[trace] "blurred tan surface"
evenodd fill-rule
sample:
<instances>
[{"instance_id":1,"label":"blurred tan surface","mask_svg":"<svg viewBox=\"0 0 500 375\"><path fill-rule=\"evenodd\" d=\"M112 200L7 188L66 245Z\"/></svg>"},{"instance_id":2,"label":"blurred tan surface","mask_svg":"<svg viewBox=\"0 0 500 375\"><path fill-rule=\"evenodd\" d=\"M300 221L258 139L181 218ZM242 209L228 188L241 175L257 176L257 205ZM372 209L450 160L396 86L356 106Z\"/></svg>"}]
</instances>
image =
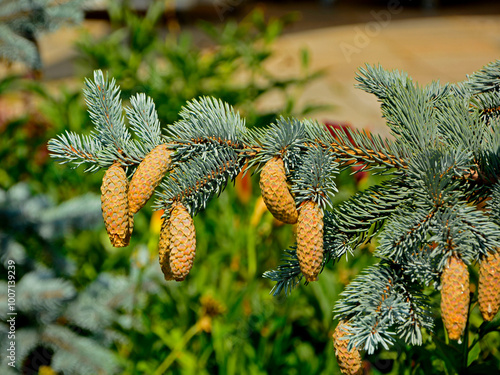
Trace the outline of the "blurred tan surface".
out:
<instances>
[{"instance_id":1,"label":"blurred tan surface","mask_svg":"<svg viewBox=\"0 0 500 375\"><path fill-rule=\"evenodd\" d=\"M364 127L385 134L389 133L380 114L379 104L374 96L355 88L355 75L359 67L365 64L381 64L385 69L405 71L415 80L422 84L427 84L434 80L442 82L456 82L466 79L466 75L472 73L492 61L500 58L500 16L456 16L423 18L389 22L377 30L376 26L365 23L302 32L283 36L276 45L276 57L269 65L270 69L279 76L286 76L300 70L299 52L301 48L309 49L312 69L325 69L326 76L309 87L304 94L302 101L312 101L318 104L333 104L335 109L312 114L319 120L342 121L349 122L356 127ZM363 39L360 34L364 34L368 37ZM367 36L370 30L372 36Z\"/></svg>"}]
</instances>

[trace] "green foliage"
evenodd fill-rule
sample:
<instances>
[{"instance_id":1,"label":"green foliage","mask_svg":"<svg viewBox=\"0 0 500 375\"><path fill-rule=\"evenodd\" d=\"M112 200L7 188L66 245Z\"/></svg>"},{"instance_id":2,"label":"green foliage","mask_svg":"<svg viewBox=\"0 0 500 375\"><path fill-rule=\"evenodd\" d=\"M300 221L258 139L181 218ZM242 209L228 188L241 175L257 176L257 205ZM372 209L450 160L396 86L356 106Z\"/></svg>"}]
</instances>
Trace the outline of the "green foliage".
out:
<instances>
[{"instance_id":1,"label":"green foliage","mask_svg":"<svg viewBox=\"0 0 500 375\"><path fill-rule=\"evenodd\" d=\"M137 14L119 2L110 9L110 16L113 29L111 35L101 40L96 40L88 36L78 44L85 76L95 69L107 70L120 84L124 97L129 98L141 91L156 101L159 120L165 124L170 124L177 120L179 111L187 101L200 96L212 96L238 108L246 118L248 125L265 125L274 119L277 113L289 114L293 111L300 114L296 104L297 95L304 86L320 76L321 72L311 72L305 59L302 73L298 76L278 80L265 68L265 64L272 56L272 45L281 32L284 26L293 20L293 15L288 18L265 20L263 12L256 10L239 23L233 21L217 26L207 23L200 24L201 33L175 32L175 20L167 20L166 26L171 32L162 37L163 15L165 5L163 1L154 1L144 16ZM284 104L282 108L266 113L259 112L255 107L255 102L271 92L279 93ZM309 112L319 108L310 104L301 110ZM208 46L200 46L200 37Z\"/></svg>"},{"instance_id":2,"label":"green foliage","mask_svg":"<svg viewBox=\"0 0 500 375\"><path fill-rule=\"evenodd\" d=\"M7 319L12 317L9 312L15 312L15 327L16 359L16 369L24 373L36 373L40 365L49 364L57 371L68 373L94 374L99 372L112 373L117 369L118 359L106 346L105 342L117 340L112 333L102 329L108 325L99 324L99 317L123 305L121 300L128 295L123 290L99 285L99 293L107 295L104 301L99 301L93 291L97 286L92 285L78 294L71 277L75 274L75 263L60 253L61 238L78 229L96 228L101 222L99 197L91 194L75 198L57 206L45 195L32 195L27 184L21 182L7 191L0 190L0 234L2 267L7 268L9 261L15 263L15 297L14 310L10 310L7 304L7 281L1 280L0 300L4 301L0 313L2 320L0 328L2 336L6 337L8 330ZM87 311L83 320L78 319L80 315L74 312L82 307L80 300L88 300L92 307L93 315ZM2 350L6 351L11 340L2 340ZM2 356L2 367L10 369L7 365L8 357ZM51 268L37 259L52 257L48 263ZM37 253L36 247L45 249L44 254Z\"/></svg>"}]
</instances>

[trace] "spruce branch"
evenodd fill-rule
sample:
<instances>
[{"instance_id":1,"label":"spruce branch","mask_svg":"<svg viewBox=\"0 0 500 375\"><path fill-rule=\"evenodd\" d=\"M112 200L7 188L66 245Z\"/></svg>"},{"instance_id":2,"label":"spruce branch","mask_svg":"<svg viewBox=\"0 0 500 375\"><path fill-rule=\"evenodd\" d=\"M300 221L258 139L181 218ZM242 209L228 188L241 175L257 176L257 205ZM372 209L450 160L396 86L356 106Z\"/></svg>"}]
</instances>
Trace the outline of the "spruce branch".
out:
<instances>
[{"instance_id":1,"label":"spruce branch","mask_svg":"<svg viewBox=\"0 0 500 375\"><path fill-rule=\"evenodd\" d=\"M423 204L428 204L435 207L438 207L448 203L456 201L458 195L462 195L459 191L460 179L469 174L472 169L473 162L472 153L465 151L460 148L443 151L428 149L417 154L412 159L407 174L415 190L415 196L419 198Z\"/></svg>"},{"instance_id":2,"label":"spruce branch","mask_svg":"<svg viewBox=\"0 0 500 375\"><path fill-rule=\"evenodd\" d=\"M264 278L267 278L276 282L270 292L273 296L277 296L283 293L287 296L300 282L303 276L302 275L296 253L296 246L292 246L284 251L284 255L282 259L282 264L278 265L275 270L266 271L263 275Z\"/></svg>"},{"instance_id":3,"label":"spruce branch","mask_svg":"<svg viewBox=\"0 0 500 375\"><path fill-rule=\"evenodd\" d=\"M298 206L303 202L307 200L311 200L317 203L323 210L328 207L332 208L332 203L331 199L334 193L338 191L334 181L335 176L338 172L337 168L338 164L335 160L334 155L327 150L317 147L313 147L306 152L292 178L293 187L292 191L295 195L295 200Z\"/></svg>"},{"instance_id":4,"label":"spruce branch","mask_svg":"<svg viewBox=\"0 0 500 375\"><path fill-rule=\"evenodd\" d=\"M177 143L184 144L209 143L225 144L232 147L241 147L245 138L247 131L244 120L228 104L214 98L208 97L202 97L188 102L182 109L179 115L181 119L169 127L168 130L171 136Z\"/></svg>"},{"instance_id":5,"label":"spruce branch","mask_svg":"<svg viewBox=\"0 0 500 375\"><path fill-rule=\"evenodd\" d=\"M392 266L388 263L379 263L362 272L341 294L344 298L338 301L334 309L335 317L340 320L349 321L351 338L349 344L349 348L355 347L366 350L370 355L381 345L387 349L394 341L394 335L396 334L407 342L419 346L422 342L421 328L432 329L433 323L429 315L429 308L427 298L414 283L408 281L401 272L400 267Z\"/></svg>"},{"instance_id":6,"label":"spruce branch","mask_svg":"<svg viewBox=\"0 0 500 375\"><path fill-rule=\"evenodd\" d=\"M343 298L336 303L334 311L336 319L350 322L349 330L351 337L349 344L349 348L355 347L366 350L370 354L374 352L378 346L382 345L387 348L394 343L393 332L389 331L394 322L397 309L402 302L395 292L395 278L392 270L384 265L378 264L365 270L351 282L341 294Z\"/></svg>"},{"instance_id":7,"label":"spruce branch","mask_svg":"<svg viewBox=\"0 0 500 375\"><path fill-rule=\"evenodd\" d=\"M378 99L383 100L397 95L396 87L405 87L412 84L412 81L406 73L395 70L390 72L382 68L382 65L374 66L367 64L363 67L359 67L359 72L355 78L358 82L357 87L367 92L375 95Z\"/></svg>"},{"instance_id":8,"label":"spruce branch","mask_svg":"<svg viewBox=\"0 0 500 375\"><path fill-rule=\"evenodd\" d=\"M392 259L395 263L399 263L404 254L418 252L425 242L429 233L429 227L434 216L434 211L429 209L429 207L416 207L410 204L400 206L387 222L385 227L380 236L380 240L376 255L381 258L386 259Z\"/></svg>"},{"instance_id":9,"label":"spruce branch","mask_svg":"<svg viewBox=\"0 0 500 375\"><path fill-rule=\"evenodd\" d=\"M368 170L372 169L377 170L388 171L393 168L398 169L403 169L407 167L405 160L409 158L409 153L403 148L392 141L385 139L380 136L355 129L325 129L325 126L319 124L311 121L306 128L310 142L307 146L313 148L317 144L326 149L330 149L336 155L341 166L345 168L357 163L366 165Z\"/></svg>"},{"instance_id":10,"label":"spruce branch","mask_svg":"<svg viewBox=\"0 0 500 375\"><path fill-rule=\"evenodd\" d=\"M451 95L450 86L439 87L435 82L423 88L414 84L407 74L396 71L389 72L379 67L374 67L367 65L365 69L361 68L356 80L361 83L356 86L376 95L382 103L381 108L383 116L387 119L387 124L398 142L402 143L409 151L418 151L438 143L437 120L435 116L435 110L441 100Z\"/></svg>"},{"instance_id":11,"label":"spruce branch","mask_svg":"<svg viewBox=\"0 0 500 375\"><path fill-rule=\"evenodd\" d=\"M120 95L120 89L116 84L115 79L108 80L107 74L105 78L101 70L94 71L94 80L85 79L86 88L83 90L90 117L95 127L91 134L102 143L108 151L112 150L116 157L120 158L127 147L127 144L130 140L130 133L126 127L122 113L123 110Z\"/></svg>"},{"instance_id":12,"label":"spruce branch","mask_svg":"<svg viewBox=\"0 0 500 375\"><path fill-rule=\"evenodd\" d=\"M498 118L500 114L500 88L494 91L482 92L471 97L470 104L472 108L480 112L480 113L487 122L494 118Z\"/></svg>"},{"instance_id":13,"label":"spruce branch","mask_svg":"<svg viewBox=\"0 0 500 375\"><path fill-rule=\"evenodd\" d=\"M85 172L91 172L97 170L102 166L99 156L103 149L101 142L93 136L80 135L73 132L66 131L66 133L59 135L55 138L49 140L48 145L48 150L51 156L57 160L62 164L73 163L75 168L76 168L83 164L90 164L85 170Z\"/></svg>"},{"instance_id":14,"label":"spruce branch","mask_svg":"<svg viewBox=\"0 0 500 375\"><path fill-rule=\"evenodd\" d=\"M229 180L234 180L241 171L244 162L232 148L220 148L214 147L212 152L194 158L177 166L164 182L160 185L163 190L158 196L155 207L158 209L164 209L168 212L168 208L175 202L182 202L187 206L189 211L192 216L196 215L199 211L204 209L213 196L221 193L225 188Z\"/></svg>"},{"instance_id":15,"label":"spruce branch","mask_svg":"<svg viewBox=\"0 0 500 375\"><path fill-rule=\"evenodd\" d=\"M161 133L160 124L153 99L141 93L130 98L130 106L126 107L125 109L129 123L131 128L140 139L144 147L144 153L146 154L163 142Z\"/></svg>"},{"instance_id":16,"label":"spruce branch","mask_svg":"<svg viewBox=\"0 0 500 375\"><path fill-rule=\"evenodd\" d=\"M461 147L466 150L473 152L479 149L484 137L489 130L486 121L479 115L477 111L472 111L468 102L458 98L450 97L441 104L436 113L436 117L438 121L438 129L441 140L447 144L455 148Z\"/></svg>"},{"instance_id":17,"label":"spruce branch","mask_svg":"<svg viewBox=\"0 0 500 375\"><path fill-rule=\"evenodd\" d=\"M452 259L462 272L456 284L468 285L467 266L500 249L500 119L496 116L497 94L497 62L463 83L440 85L436 81L424 87L414 83L406 74L371 66L361 69L357 79L361 88L376 95L381 100L381 109L395 139L390 140L358 130L329 130L317 122L282 117L266 128L247 130L243 119L228 105L216 99L205 97L192 100L182 110L178 121L166 129L167 138L162 136L153 101L143 95L133 98L127 112L128 121L137 138L133 140L123 120L119 89L97 72L93 82L87 81L86 96L95 129L87 138L68 133L51 141L51 152L61 160L78 165L88 163L91 170L108 166L110 161L120 160L121 164L132 168L143 159L146 152L163 141L172 158L154 208L165 210L166 221L170 220L172 206L180 202L192 217L205 208L209 201L223 190L245 167L261 172L261 189L274 216L290 223L298 222L297 245L285 250L283 261L276 269L264 273L264 277L276 281L271 294L289 293L304 278L313 282L329 261L335 262L376 236L378 240L375 256L382 260L365 270L345 289L335 307L335 316L348 325L349 348L364 349L370 354L380 347L388 348L397 337L412 345L422 344L422 329L432 330L431 307L426 295L429 286L440 289L442 276ZM335 207L330 198L337 190L334 178L339 170L354 164L385 175L388 180L358 193ZM168 249L163 249L163 261L168 257Z\"/></svg>"},{"instance_id":18,"label":"spruce branch","mask_svg":"<svg viewBox=\"0 0 500 375\"><path fill-rule=\"evenodd\" d=\"M340 233L344 233L349 239L349 243L355 248L360 244L368 241L377 234L385 220L408 198L410 191L400 180L396 179L372 187L362 192L358 192L350 199L339 204L332 212L330 221L325 221L326 228L331 227Z\"/></svg>"},{"instance_id":19,"label":"spruce branch","mask_svg":"<svg viewBox=\"0 0 500 375\"><path fill-rule=\"evenodd\" d=\"M306 128L311 125L305 121L300 121L297 119L280 117L277 121L266 128L260 128L252 129L249 135L253 145L258 145L257 154L250 160L248 168L258 165L256 172L258 172L268 161L274 157L279 157L283 160L286 174L288 174L299 165L302 154L306 148L306 144L308 140Z\"/></svg>"},{"instance_id":20,"label":"spruce branch","mask_svg":"<svg viewBox=\"0 0 500 375\"><path fill-rule=\"evenodd\" d=\"M497 94L500 89L500 60L496 60L483 67L483 68L469 76L467 84L471 91L475 94L482 93L490 91L497 91Z\"/></svg>"},{"instance_id":21,"label":"spruce branch","mask_svg":"<svg viewBox=\"0 0 500 375\"><path fill-rule=\"evenodd\" d=\"M436 224L437 228L431 228L435 235L430 239L439 244L433 252L434 253L446 254L452 251L458 252L463 260L468 263L477 262L479 258L486 255L490 252L494 252L500 245L500 228L496 223L492 222L486 214L472 206L468 205L464 202L458 202L457 204L439 213L436 219ZM441 270L444 265L444 260L440 262L439 269Z\"/></svg>"}]
</instances>

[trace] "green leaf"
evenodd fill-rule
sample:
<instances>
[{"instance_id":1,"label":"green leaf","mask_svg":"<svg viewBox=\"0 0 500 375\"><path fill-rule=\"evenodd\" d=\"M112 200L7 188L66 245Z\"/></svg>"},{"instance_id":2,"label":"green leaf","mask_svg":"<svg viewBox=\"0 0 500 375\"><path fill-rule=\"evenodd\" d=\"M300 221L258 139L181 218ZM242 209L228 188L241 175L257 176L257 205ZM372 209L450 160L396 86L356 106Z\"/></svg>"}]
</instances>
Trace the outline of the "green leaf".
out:
<instances>
[{"instance_id":1,"label":"green leaf","mask_svg":"<svg viewBox=\"0 0 500 375\"><path fill-rule=\"evenodd\" d=\"M481 347L480 347L477 342L469 351L468 353L467 366L469 366L476 360L477 360L481 351Z\"/></svg>"}]
</instances>

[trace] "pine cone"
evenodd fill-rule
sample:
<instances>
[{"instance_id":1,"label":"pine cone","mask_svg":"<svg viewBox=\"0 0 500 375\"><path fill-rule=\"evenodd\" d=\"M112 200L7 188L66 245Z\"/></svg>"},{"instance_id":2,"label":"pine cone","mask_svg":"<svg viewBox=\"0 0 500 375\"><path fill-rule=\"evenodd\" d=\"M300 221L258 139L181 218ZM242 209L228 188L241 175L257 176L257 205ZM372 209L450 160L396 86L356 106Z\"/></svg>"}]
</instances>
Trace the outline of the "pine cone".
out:
<instances>
[{"instance_id":1,"label":"pine cone","mask_svg":"<svg viewBox=\"0 0 500 375\"><path fill-rule=\"evenodd\" d=\"M103 217L106 229L111 242L114 247L124 247L128 245L131 233L129 211L128 198L127 194L128 184L127 178L124 170L119 163L114 163L104 174L101 190L101 202Z\"/></svg>"},{"instance_id":2,"label":"pine cone","mask_svg":"<svg viewBox=\"0 0 500 375\"><path fill-rule=\"evenodd\" d=\"M263 199L267 207L275 218L285 223L292 224L297 222L298 215L294 200L287 186L286 177L283 160L280 158L273 158L266 163L261 172L260 177L260 188Z\"/></svg>"},{"instance_id":3,"label":"pine cone","mask_svg":"<svg viewBox=\"0 0 500 375\"><path fill-rule=\"evenodd\" d=\"M142 208L151 197L156 187L158 186L169 167L171 160L171 155L172 151L168 149L165 144L161 144L148 153L137 168L131 180L128 195L130 211L134 214Z\"/></svg>"},{"instance_id":4,"label":"pine cone","mask_svg":"<svg viewBox=\"0 0 500 375\"><path fill-rule=\"evenodd\" d=\"M307 281L316 281L322 266L323 256L323 213L318 204L312 201L306 201L301 207L299 211L297 229L297 257L299 261L301 271Z\"/></svg>"},{"instance_id":5,"label":"pine cone","mask_svg":"<svg viewBox=\"0 0 500 375\"><path fill-rule=\"evenodd\" d=\"M165 280L169 281L174 279L170 265L170 244L169 221L165 219L161 228L159 242L159 261Z\"/></svg>"},{"instance_id":6,"label":"pine cone","mask_svg":"<svg viewBox=\"0 0 500 375\"><path fill-rule=\"evenodd\" d=\"M333 343L335 350L335 355L341 371L343 374L350 375L358 375L362 374L362 364L361 357L360 353L358 349L354 348L350 351L348 351L348 347L349 339L341 339L349 334L343 330L349 326L347 322L340 321L335 330L333 336Z\"/></svg>"},{"instance_id":7,"label":"pine cone","mask_svg":"<svg viewBox=\"0 0 500 375\"><path fill-rule=\"evenodd\" d=\"M500 304L500 252L497 251L493 254L489 254L486 258L482 260L479 270L479 277L478 296L479 308L484 320L491 321L495 316L499 310Z\"/></svg>"},{"instance_id":8,"label":"pine cone","mask_svg":"<svg viewBox=\"0 0 500 375\"><path fill-rule=\"evenodd\" d=\"M459 340L465 328L468 314L470 296L469 287L469 273L466 264L459 258L455 256L451 256L448 261L441 276L441 304L442 318L450 339Z\"/></svg>"},{"instance_id":9,"label":"pine cone","mask_svg":"<svg viewBox=\"0 0 500 375\"><path fill-rule=\"evenodd\" d=\"M196 247L196 240L194 223L192 218L183 204L179 203L175 203L172 208L168 225L170 237L170 255L169 263L173 278L177 281L183 281L188 274L192 266L194 260Z\"/></svg>"}]
</instances>

